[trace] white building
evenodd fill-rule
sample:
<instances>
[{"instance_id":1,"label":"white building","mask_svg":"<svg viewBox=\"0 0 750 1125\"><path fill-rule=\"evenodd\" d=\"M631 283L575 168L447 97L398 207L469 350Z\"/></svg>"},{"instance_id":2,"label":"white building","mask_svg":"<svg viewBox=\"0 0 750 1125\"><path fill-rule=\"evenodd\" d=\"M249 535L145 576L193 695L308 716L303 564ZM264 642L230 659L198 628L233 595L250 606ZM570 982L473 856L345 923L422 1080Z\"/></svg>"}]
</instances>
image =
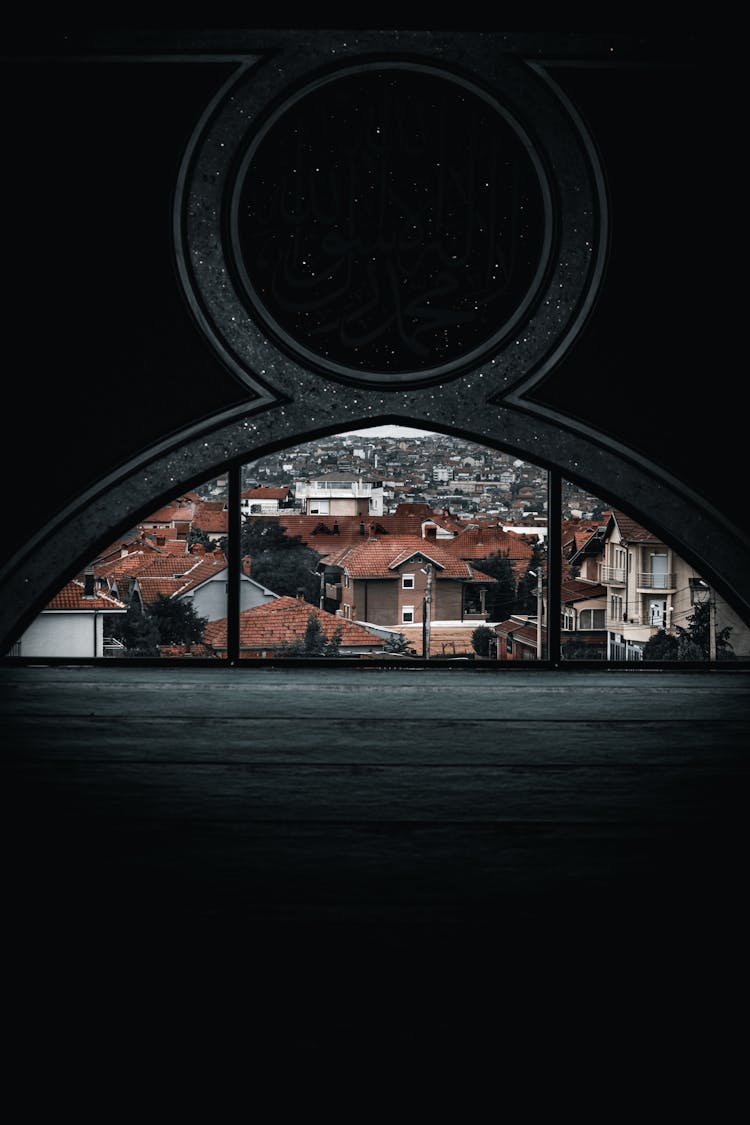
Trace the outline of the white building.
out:
<instances>
[{"instance_id":1,"label":"white building","mask_svg":"<svg viewBox=\"0 0 750 1125\"><path fill-rule=\"evenodd\" d=\"M597 579L607 590L606 618L607 636L607 659L615 661L637 661L643 659L643 650L649 639L661 630L676 636L678 627L687 629L694 610L691 597L691 584L701 578L694 569L653 533L620 511L613 510L603 534L594 534L578 555L587 555L587 574L591 575L593 554L597 556ZM736 657L746 659L750 650L750 631L724 599L712 591L715 609L715 627L718 632L729 625L733 629L728 639ZM574 555L569 561L574 564L579 560Z\"/></svg>"},{"instance_id":2,"label":"white building","mask_svg":"<svg viewBox=\"0 0 750 1125\"><path fill-rule=\"evenodd\" d=\"M116 655L115 648L123 648L108 639L107 622L114 615L121 616L127 614L124 602L96 587L93 575L86 575L85 581L73 580L64 586L27 628L14 647L12 656L39 657L89 658Z\"/></svg>"},{"instance_id":3,"label":"white building","mask_svg":"<svg viewBox=\"0 0 750 1125\"><path fill-rule=\"evenodd\" d=\"M296 482L295 497L305 514L377 516L383 514L383 481L369 478L360 473L350 473L338 471Z\"/></svg>"}]
</instances>

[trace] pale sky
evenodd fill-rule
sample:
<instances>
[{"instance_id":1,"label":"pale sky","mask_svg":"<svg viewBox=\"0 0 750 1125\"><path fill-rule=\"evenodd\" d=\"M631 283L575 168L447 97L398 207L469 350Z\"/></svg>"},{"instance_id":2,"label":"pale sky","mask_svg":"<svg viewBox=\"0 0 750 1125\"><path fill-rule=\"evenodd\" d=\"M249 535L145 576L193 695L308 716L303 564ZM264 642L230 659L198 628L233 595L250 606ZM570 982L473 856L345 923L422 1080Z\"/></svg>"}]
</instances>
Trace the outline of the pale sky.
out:
<instances>
[{"instance_id":1,"label":"pale sky","mask_svg":"<svg viewBox=\"0 0 750 1125\"><path fill-rule=\"evenodd\" d=\"M391 437L406 436L423 436L432 434L433 431L418 429L400 425L384 425L349 431L343 436L352 435L387 436Z\"/></svg>"}]
</instances>

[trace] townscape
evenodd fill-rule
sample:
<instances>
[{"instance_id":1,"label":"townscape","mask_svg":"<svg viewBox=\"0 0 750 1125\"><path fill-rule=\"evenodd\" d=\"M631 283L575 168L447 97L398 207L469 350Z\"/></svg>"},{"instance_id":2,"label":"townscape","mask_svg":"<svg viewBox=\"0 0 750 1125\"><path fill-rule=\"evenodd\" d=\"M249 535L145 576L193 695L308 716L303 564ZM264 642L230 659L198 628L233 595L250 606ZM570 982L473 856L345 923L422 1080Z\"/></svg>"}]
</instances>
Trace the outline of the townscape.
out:
<instances>
[{"instance_id":1,"label":"townscape","mask_svg":"<svg viewBox=\"0 0 750 1125\"><path fill-rule=\"evenodd\" d=\"M405 430L392 435L375 431L331 436L248 463L242 473L242 568L239 607L239 657L249 659L308 657L535 661L549 659L547 605L548 496L546 471L509 454L442 434ZM228 653L228 487L224 477L179 494L108 546L54 597L17 643L12 656L226 658ZM570 482L563 482L560 655L567 660L625 661L746 659L750 646L747 627L687 563L638 521Z\"/></svg>"}]
</instances>

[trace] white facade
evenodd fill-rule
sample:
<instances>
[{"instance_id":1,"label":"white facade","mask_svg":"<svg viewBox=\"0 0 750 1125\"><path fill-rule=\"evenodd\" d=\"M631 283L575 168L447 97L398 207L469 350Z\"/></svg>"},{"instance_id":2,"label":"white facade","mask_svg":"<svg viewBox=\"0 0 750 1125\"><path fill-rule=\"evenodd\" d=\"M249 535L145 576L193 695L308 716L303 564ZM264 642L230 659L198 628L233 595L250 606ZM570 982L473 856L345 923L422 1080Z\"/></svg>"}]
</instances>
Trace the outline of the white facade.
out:
<instances>
[{"instance_id":1,"label":"white facade","mask_svg":"<svg viewBox=\"0 0 750 1125\"><path fill-rule=\"evenodd\" d=\"M13 654L24 657L46 657L82 658L102 657L104 653L104 616L101 611L71 610L43 610L30 625L17 643ZM107 614L111 615L114 611L108 609Z\"/></svg>"},{"instance_id":2,"label":"white facade","mask_svg":"<svg viewBox=\"0 0 750 1125\"><path fill-rule=\"evenodd\" d=\"M308 480L295 482L295 498L306 514L379 516L383 514L383 482L364 478L360 475L335 473Z\"/></svg>"},{"instance_id":3,"label":"white facade","mask_svg":"<svg viewBox=\"0 0 750 1125\"><path fill-rule=\"evenodd\" d=\"M181 599L191 599L196 615L206 618L210 621L218 620L227 616L227 598L228 576L227 568L224 568L181 596ZM245 610L275 599L279 596L243 573L240 582L240 609Z\"/></svg>"},{"instance_id":4,"label":"white facade","mask_svg":"<svg viewBox=\"0 0 750 1125\"><path fill-rule=\"evenodd\" d=\"M660 630L677 636L677 627L687 629L694 610L690 592L691 581L700 577L696 571L670 548L656 540L644 542L624 542L616 522L605 540L603 556L598 568L598 580L607 587L608 660L641 660L645 643ZM750 631L724 599L712 591L715 607L715 626L718 633L727 626L732 627L729 642L737 658L746 659L750 650Z\"/></svg>"}]
</instances>

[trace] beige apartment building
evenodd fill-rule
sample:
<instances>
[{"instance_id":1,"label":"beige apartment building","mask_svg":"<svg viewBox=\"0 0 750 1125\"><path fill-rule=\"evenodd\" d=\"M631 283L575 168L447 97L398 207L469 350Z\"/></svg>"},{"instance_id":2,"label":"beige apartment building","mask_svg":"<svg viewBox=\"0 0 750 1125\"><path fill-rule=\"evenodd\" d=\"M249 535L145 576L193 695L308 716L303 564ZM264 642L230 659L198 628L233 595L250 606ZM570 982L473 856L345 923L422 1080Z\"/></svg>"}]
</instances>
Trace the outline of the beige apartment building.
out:
<instances>
[{"instance_id":1,"label":"beige apartment building","mask_svg":"<svg viewBox=\"0 0 750 1125\"><path fill-rule=\"evenodd\" d=\"M678 627L687 628L694 608L695 590L708 589L696 570L653 533L619 510L613 510L604 529L597 531L569 561L581 566L581 577L598 581L606 588L607 660L640 661L647 641L661 630L675 635ZM728 604L712 589L706 593L713 601L716 632L731 626L729 641L737 657L745 659L750 652L750 631Z\"/></svg>"}]
</instances>

